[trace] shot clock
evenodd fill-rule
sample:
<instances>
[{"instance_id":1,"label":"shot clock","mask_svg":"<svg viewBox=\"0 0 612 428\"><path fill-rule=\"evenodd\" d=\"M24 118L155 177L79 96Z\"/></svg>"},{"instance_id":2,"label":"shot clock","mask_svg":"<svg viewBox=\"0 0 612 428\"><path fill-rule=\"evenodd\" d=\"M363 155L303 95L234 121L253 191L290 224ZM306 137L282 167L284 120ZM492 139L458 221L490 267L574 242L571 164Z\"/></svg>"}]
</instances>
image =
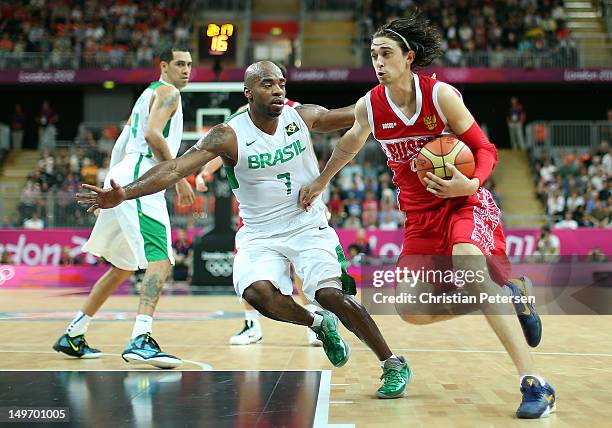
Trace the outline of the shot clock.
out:
<instances>
[{"instance_id":1,"label":"shot clock","mask_svg":"<svg viewBox=\"0 0 612 428\"><path fill-rule=\"evenodd\" d=\"M200 59L220 57L231 59L235 59L236 28L232 23L219 22L221 23L204 23L200 28L200 42L199 49Z\"/></svg>"}]
</instances>

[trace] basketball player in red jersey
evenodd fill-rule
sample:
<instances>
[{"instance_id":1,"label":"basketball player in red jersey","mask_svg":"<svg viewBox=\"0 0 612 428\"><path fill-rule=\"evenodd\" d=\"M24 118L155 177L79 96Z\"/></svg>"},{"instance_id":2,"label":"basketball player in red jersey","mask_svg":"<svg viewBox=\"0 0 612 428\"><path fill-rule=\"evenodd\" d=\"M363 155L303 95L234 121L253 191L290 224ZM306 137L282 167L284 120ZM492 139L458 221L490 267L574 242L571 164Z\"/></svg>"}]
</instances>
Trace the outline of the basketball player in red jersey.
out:
<instances>
[{"instance_id":1,"label":"basketball player in red jersey","mask_svg":"<svg viewBox=\"0 0 612 428\"><path fill-rule=\"evenodd\" d=\"M405 237L399 263L411 256L452 256L454 269L461 263L469 264L468 269L485 272L485 282L471 284L472 292L485 292L518 297L528 293L525 281L507 281L502 272L487 274L487 257L505 260L505 240L500 219L500 212L488 191L481 186L493 170L497 160L496 148L486 137L463 102L460 93L450 85L416 73L419 68L427 66L441 53L441 39L439 33L417 13L407 18L395 20L383 26L374 34L371 45L372 62L380 83L357 102L353 127L341 138L319 178L301 189L300 200L305 210L318 197L334 175L352 159L363 146L370 134L380 143L394 174L393 180L399 191L398 198L399 206L407 215ZM520 333L520 326L530 346L537 346L541 337L541 322L532 305L517 304L518 318L509 314L506 305L484 301L479 306L514 362L520 377L522 401L516 413L519 418L544 418L555 410L555 391L537 372L526 343ZM446 131L452 132L473 151L476 165L473 178L466 177L451 164L445 164L453 177L445 181L428 172L426 189L418 179L413 163L421 148L429 141ZM423 315L401 312L402 319L412 323L430 323L450 318L452 314ZM464 305L466 312L474 310Z\"/></svg>"}]
</instances>

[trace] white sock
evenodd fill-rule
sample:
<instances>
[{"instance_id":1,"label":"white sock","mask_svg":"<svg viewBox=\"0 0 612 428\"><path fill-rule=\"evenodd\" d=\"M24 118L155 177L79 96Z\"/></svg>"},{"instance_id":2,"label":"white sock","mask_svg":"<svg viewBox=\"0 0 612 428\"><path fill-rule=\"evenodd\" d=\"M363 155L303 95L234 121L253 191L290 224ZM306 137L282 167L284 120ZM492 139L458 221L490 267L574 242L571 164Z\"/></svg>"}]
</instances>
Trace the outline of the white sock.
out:
<instances>
[{"instance_id":1,"label":"white sock","mask_svg":"<svg viewBox=\"0 0 612 428\"><path fill-rule=\"evenodd\" d=\"M315 312L320 310L321 308L316 305L312 303L310 303L303 307L309 311L314 313Z\"/></svg>"},{"instance_id":2,"label":"white sock","mask_svg":"<svg viewBox=\"0 0 612 428\"><path fill-rule=\"evenodd\" d=\"M250 310L245 310L245 319L249 324L254 323L259 321L260 315L258 311L254 309Z\"/></svg>"},{"instance_id":3,"label":"white sock","mask_svg":"<svg viewBox=\"0 0 612 428\"><path fill-rule=\"evenodd\" d=\"M312 313L313 318L313 322L311 326L312 327L320 327L323 321L323 316L320 316L322 315L316 313Z\"/></svg>"},{"instance_id":4,"label":"white sock","mask_svg":"<svg viewBox=\"0 0 612 428\"><path fill-rule=\"evenodd\" d=\"M75 318L71 322L65 332L71 337L78 336L84 334L87 330L90 322L92 318L80 311L79 311Z\"/></svg>"},{"instance_id":5,"label":"white sock","mask_svg":"<svg viewBox=\"0 0 612 428\"><path fill-rule=\"evenodd\" d=\"M386 361L390 359L398 359L398 357L393 354L388 358L388 359L380 361L379 362L381 368L384 367Z\"/></svg>"},{"instance_id":6,"label":"white sock","mask_svg":"<svg viewBox=\"0 0 612 428\"><path fill-rule=\"evenodd\" d=\"M547 384L547 383L541 376L533 374L529 374L527 375L519 376L519 385L521 385L524 378L524 377L529 376L536 378L540 383L542 387L543 386Z\"/></svg>"},{"instance_id":7,"label":"white sock","mask_svg":"<svg viewBox=\"0 0 612 428\"><path fill-rule=\"evenodd\" d=\"M132 333L132 340L138 336L143 334L152 332L152 326L153 318L150 316L142 314L138 314L136 318Z\"/></svg>"}]
</instances>

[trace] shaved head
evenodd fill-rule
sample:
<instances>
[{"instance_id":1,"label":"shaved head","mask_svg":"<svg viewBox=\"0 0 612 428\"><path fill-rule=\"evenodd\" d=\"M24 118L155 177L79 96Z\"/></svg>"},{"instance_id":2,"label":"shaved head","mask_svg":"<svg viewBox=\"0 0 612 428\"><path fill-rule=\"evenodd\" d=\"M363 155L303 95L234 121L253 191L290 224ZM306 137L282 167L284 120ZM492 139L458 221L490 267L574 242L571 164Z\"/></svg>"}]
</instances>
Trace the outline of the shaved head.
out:
<instances>
[{"instance_id":1,"label":"shaved head","mask_svg":"<svg viewBox=\"0 0 612 428\"><path fill-rule=\"evenodd\" d=\"M280 68L272 62L263 60L252 64L246 69L244 77L244 83L247 88L251 89L259 82L265 78L279 79L283 79L283 74Z\"/></svg>"},{"instance_id":2,"label":"shaved head","mask_svg":"<svg viewBox=\"0 0 612 428\"><path fill-rule=\"evenodd\" d=\"M249 111L254 115L268 120L271 118L277 118L282 112L285 100L285 78L281 70L277 65L270 61L260 61L250 65L245 71L244 80L244 94L249 103Z\"/></svg>"}]
</instances>

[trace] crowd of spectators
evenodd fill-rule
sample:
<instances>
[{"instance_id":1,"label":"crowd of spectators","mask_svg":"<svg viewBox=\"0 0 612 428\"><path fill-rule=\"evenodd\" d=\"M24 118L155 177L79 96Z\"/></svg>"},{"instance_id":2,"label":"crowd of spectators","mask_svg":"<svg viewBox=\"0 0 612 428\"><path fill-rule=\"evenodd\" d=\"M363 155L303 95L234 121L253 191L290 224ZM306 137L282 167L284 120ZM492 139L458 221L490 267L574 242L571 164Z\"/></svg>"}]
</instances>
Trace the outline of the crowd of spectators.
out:
<instances>
[{"instance_id":1,"label":"crowd of spectators","mask_svg":"<svg viewBox=\"0 0 612 428\"><path fill-rule=\"evenodd\" d=\"M96 219L76 204L75 196L81 183L102 186L109 169L110 154L120 131L120 125L109 125L96 128L81 127L75 140L67 145L65 142L51 150L41 150L40 158L35 169L28 177L20 196L18 208L18 217L14 223L21 226L35 228L73 226L91 226ZM209 212L214 210L214 198L206 198L201 194L197 194L193 205L189 207L180 206L173 189L166 192L169 210L181 226L192 227L197 220L205 217ZM46 224L51 218L53 224ZM190 181L195 185L194 179ZM35 222L29 221L36 218Z\"/></svg>"},{"instance_id":2,"label":"crowd of spectators","mask_svg":"<svg viewBox=\"0 0 612 428\"><path fill-rule=\"evenodd\" d=\"M83 136L76 139L72 147L59 147L55 150L42 152L36 168L28 178L21 194L21 199L18 209L21 224L25 227L44 227L44 220L48 215L52 215L66 225L79 226L92 225L92 218L76 205L74 196L82 182L95 185L102 184L108 170L109 155L118 133L118 127L110 126L99 130L85 130ZM32 218L36 218L37 222L31 222ZM51 199L46 196L52 194Z\"/></svg>"},{"instance_id":3,"label":"crowd of spectators","mask_svg":"<svg viewBox=\"0 0 612 428\"><path fill-rule=\"evenodd\" d=\"M439 30L443 36L443 49L445 53L441 63L451 66L489 66L493 67L516 66L547 66L546 61L550 62L549 66L564 58L569 62L576 61L576 50L566 23L566 15L562 0L461 0L457 1L445 0L393 0L379 1L364 2L364 12L360 22L362 35L370 35L381 25L391 20L405 16L415 8L419 9ZM507 56L508 51L516 52L519 56ZM369 46L369 39L363 41ZM532 64L528 61L538 61Z\"/></svg>"},{"instance_id":4,"label":"crowd of spectators","mask_svg":"<svg viewBox=\"0 0 612 428\"><path fill-rule=\"evenodd\" d=\"M44 66L53 68L66 67L147 67L152 65L157 53L175 43L190 41L192 24L191 11L192 3L184 0L146 1L133 2L125 0L59 0L55 1L35 0L0 1L0 67L6 66L8 54L22 65L27 65L27 53L41 53L45 60Z\"/></svg>"},{"instance_id":5,"label":"crowd of spectators","mask_svg":"<svg viewBox=\"0 0 612 428\"><path fill-rule=\"evenodd\" d=\"M129 2L125 0L60 0L53 2L42 0L0 1L0 69L13 62L25 68L31 60L33 67L67 68L88 67L148 67L154 63L157 53L176 42L189 42L192 36L193 9L198 3L179 0ZM359 22L359 34L363 34L363 43L369 45L369 37L378 26L390 20L404 16L415 8L420 9L439 29L443 36L444 64L451 66L543 66L557 64L561 59L571 63L576 61L576 50L566 23L566 15L562 0L384 0L365 1L339 1L337 6L357 11L356 18ZM531 55L508 57L508 51ZM37 59L30 59L26 53L40 53ZM320 1L314 3L324 6L326 2Z\"/></svg>"},{"instance_id":6,"label":"crowd of spectators","mask_svg":"<svg viewBox=\"0 0 612 428\"><path fill-rule=\"evenodd\" d=\"M612 179L612 151L607 141L602 141L598 149L579 153L575 150L560 149L551 155L543 154L533 161L538 194L554 227L565 228L590 227L610 227L612 199L610 192L610 186Z\"/></svg>"}]
</instances>

